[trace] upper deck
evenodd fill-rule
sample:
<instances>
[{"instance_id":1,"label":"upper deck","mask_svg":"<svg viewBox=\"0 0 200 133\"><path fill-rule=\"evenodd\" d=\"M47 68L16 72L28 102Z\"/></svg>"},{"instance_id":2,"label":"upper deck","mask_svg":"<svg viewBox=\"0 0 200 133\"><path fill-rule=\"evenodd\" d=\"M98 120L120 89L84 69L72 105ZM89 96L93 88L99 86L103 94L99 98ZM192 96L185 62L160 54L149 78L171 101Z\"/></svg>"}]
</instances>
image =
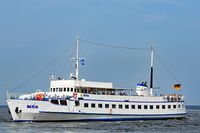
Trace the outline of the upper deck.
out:
<instances>
[{"instance_id":1,"label":"upper deck","mask_svg":"<svg viewBox=\"0 0 200 133\"><path fill-rule=\"evenodd\" d=\"M50 84L50 88L66 88L70 87L68 88L75 87L90 88L102 88L113 89L113 86L111 82L96 82L92 81L80 80L66 80L62 79L64 80L51 80Z\"/></svg>"},{"instance_id":2,"label":"upper deck","mask_svg":"<svg viewBox=\"0 0 200 133\"><path fill-rule=\"evenodd\" d=\"M147 91L149 90L148 86L144 86L140 84L137 84L137 86L136 90L132 89L123 89L113 88L113 87L112 83L106 82L97 82L81 80L82 81L76 80L51 80L49 92L37 91L33 93L17 96L17 97L12 94L13 95L8 96L8 98L15 99L33 100L37 100L37 96L41 94L43 98L39 100L58 99L69 99L75 100L81 98L82 99L110 100L119 101L127 101L146 102L183 102L185 98L181 95L171 94L155 96L156 95L142 95L141 91ZM138 90L141 93L137 93ZM76 95L75 99L74 98Z\"/></svg>"}]
</instances>

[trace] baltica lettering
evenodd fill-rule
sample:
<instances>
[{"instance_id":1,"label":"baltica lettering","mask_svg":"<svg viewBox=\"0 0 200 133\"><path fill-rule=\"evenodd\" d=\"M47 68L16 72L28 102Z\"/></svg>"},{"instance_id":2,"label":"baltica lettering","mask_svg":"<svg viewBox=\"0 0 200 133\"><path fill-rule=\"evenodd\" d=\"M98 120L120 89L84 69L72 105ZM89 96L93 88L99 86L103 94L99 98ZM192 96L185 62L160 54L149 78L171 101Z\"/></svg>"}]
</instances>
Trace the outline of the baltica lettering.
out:
<instances>
[{"instance_id":1,"label":"baltica lettering","mask_svg":"<svg viewBox=\"0 0 200 133\"><path fill-rule=\"evenodd\" d=\"M27 108L31 108L36 109L38 108L38 105L27 105Z\"/></svg>"}]
</instances>

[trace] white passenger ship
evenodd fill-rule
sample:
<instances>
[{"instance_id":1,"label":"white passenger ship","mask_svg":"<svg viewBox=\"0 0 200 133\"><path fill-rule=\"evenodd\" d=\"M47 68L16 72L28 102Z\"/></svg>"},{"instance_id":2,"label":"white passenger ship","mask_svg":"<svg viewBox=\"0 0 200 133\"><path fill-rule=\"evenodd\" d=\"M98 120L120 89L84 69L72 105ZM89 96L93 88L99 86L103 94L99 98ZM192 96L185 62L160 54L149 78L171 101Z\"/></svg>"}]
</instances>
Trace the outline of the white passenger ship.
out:
<instances>
[{"instance_id":1,"label":"white passenger ship","mask_svg":"<svg viewBox=\"0 0 200 133\"><path fill-rule=\"evenodd\" d=\"M184 99L183 95L174 94L170 94L162 95L158 96L154 95L153 88L153 50L151 47L151 62L150 85L148 88L147 82L142 82L136 85L136 89L118 89L113 87L112 83L108 82L101 82L87 81L83 79L79 81L79 63L83 63L83 59L79 58L78 52L79 46L79 39L77 39L77 49L75 61L75 74L70 74L70 78L68 80L57 78L53 75L51 76L50 87L48 92L39 91L29 94L21 95L17 97L12 93L7 93L7 102L13 121L18 122L24 122L28 121L33 122L65 121L112 121L135 120L148 120L171 119L176 119L185 118L187 112L184 103Z\"/></svg>"}]
</instances>

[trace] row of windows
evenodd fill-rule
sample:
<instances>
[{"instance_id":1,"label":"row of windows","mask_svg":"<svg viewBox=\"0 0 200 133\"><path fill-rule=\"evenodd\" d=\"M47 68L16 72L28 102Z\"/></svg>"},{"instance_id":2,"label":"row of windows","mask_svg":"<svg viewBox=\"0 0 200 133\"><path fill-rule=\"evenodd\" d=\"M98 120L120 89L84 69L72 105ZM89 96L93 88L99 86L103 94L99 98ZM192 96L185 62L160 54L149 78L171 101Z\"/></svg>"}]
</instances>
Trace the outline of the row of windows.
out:
<instances>
[{"instance_id":1,"label":"row of windows","mask_svg":"<svg viewBox=\"0 0 200 133\"><path fill-rule=\"evenodd\" d=\"M64 87L66 88L50 88L50 91L53 92L73 92L82 93L97 94L101 94L105 95L105 94L110 95L114 95L118 94L113 91L109 90L105 92L105 90L94 91L93 89L95 88L88 90L88 88L80 88L66 87L68 88ZM119 95L126 95L126 93L120 92L119 91Z\"/></svg>"},{"instance_id":2,"label":"row of windows","mask_svg":"<svg viewBox=\"0 0 200 133\"><path fill-rule=\"evenodd\" d=\"M79 92L83 93L87 93L87 90L85 89L69 88L70 87L66 88L51 88L51 92L78 92L79 94Z\"/></svg>"},{"instance_id":3,"label":"row of windows","mask_svg":"<svg viewBox=\"0 0 200 133\"><path fill-rule=\"evenodd\" d=\"M67 101L65 100L60 100L60 105L67 105ZM59 104L59 101L57 100L51 100L51 103L55 104Z\"/></svg>"},{"instance_id":4,"label":"row of windows","mask_svg":"<svg viewBox=\"0 0 200 133\"><path fill-rule=\"evenodd\" d=\"M181 104L175 105L176 104L172 105L131 105L125 104L127 105L117 104L119 105L113 104L105 104L97 103L99 104L94 103L90 103L90 107L93 108L109 108L116 109L118 106L118 109L124 109L122 108L129 109L148 109L153 110L154 108L157 109L172 109L181 108ZM59 100L51 100L51 103L55 104L59 104L59 102L60 101L60 105L67 105L67 100L61 100L57 101ZM84 103L84 107L87 108L89 107L89 103ZM79 101L75 101L75 105L78 106L80 105L80 102ZM184 108L184 106L182 103L182 108Z\"/></svg>"},{"instance_id":5,"label":"row of windows","mask_svg":"<svg viewBox=\"0 0 200 133\"><path fill-rule=\"evenodd\" d=\"M109 108L116 109L118 107L119 109L123 109L123 108L127 109L131 108L129 109L136 109L137 106L137 109L155 109L153 108L158 109L168 109L166 108L171 109L181 108L181 107L180 103L177 107L177 105L154 105L156 106L152 105L136 105L138 106L134 105L128 105L128 104L126 105L118 104L118 106L115 104L104 104L98 103L100 104L91 103L90 106L92 108L97 108L95 107L100 108ZM89 107L89 103L84 103L84 107L87 108Z\"/></svg>"},{"instance_id":6,"label":"row of windows","mask_svg":"<svg viewBox=\"0 0 200 133\"><path fill-rule=\"evenodd\" d=\"M73 88L51 88L51 91L54 92L63 92L61 91L67 92L65 91L69 92L69 91L73 92Z\"/></svg>"},{"instance_id":7,"label":"row of windows","mask_svg":"<svg viewBox=\"0 0 200 133\"><path fill-rule=\"evenodd\" d=\"M52 98L51 103L59 105L59 104L62 105L67 105L67 100L54 100ZM77 99L75 102L76 107L77 106L81 105L80 104L80 103ZM60 101L60 103L58 102Z\"/></svg>"}]
</instances>

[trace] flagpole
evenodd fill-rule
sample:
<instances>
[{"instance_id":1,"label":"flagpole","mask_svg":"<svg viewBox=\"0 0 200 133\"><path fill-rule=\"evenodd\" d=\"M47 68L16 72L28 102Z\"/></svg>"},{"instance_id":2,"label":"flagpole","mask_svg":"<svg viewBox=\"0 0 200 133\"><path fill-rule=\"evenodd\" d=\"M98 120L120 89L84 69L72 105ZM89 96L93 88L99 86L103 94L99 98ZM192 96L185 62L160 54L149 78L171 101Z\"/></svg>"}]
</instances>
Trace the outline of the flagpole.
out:
<instances>
[{"instance_id":1,"label":"flagpole","mask_svg":"<svg viewBox=\"0 0 200 133\"><path fill-rule=\"evenodd\" d=\"M77 35L76 46L76 57L75 61L76 59L75 70L75 76L77 81L79 78L79 38Z\"/></svg>"}]
</instances>

